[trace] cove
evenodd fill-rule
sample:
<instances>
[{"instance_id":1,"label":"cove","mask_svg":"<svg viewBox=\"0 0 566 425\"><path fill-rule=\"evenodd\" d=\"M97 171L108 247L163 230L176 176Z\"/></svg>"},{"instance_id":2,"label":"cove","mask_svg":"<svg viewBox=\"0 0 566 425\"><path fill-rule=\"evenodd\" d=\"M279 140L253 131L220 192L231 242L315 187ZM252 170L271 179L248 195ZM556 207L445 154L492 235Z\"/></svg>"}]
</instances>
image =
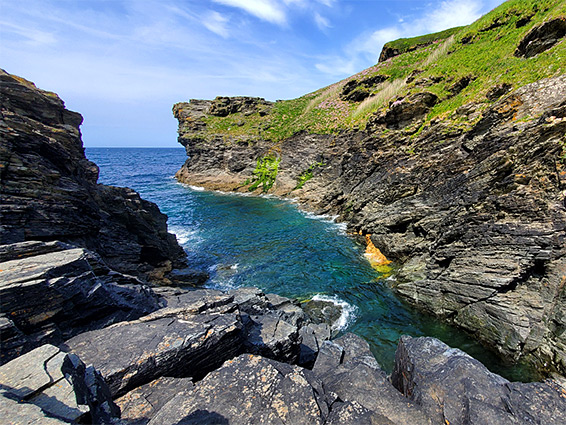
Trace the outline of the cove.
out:
<instances>
[{"instance_id":1,"label":"cove","mask_svg":"<svg viewBox=\"0 0 566 425\"><path fill-rule=\"evenodd\" d=\"M377 360L387 372L391 371L398 339L403 334L414 336L434 336L451 346L460 348L481 361L492 371L514 381L530 381L539 378L525 365L508 365L461 331L443 323L438 319L419 312L399 300L388 287L386 278L373 269L363 255L365 247L346 234L345 225L332 222L329 218L318 217L302 212L291 202L270 197L261 197L205 191L180 184L172 177L187 158L183 148L86 148L87 157L100 167L99 183L130 187L140 193L142 197L156 203L169 218L169 227L187 252L191 267L208 271L211 277L207 286L219 289L230 289L243 286L256 286L265 291L303 300L318 296L327 297L344 306L346 311L342 331L353 332L367 339Z\"/></svg>"}]
</instances>

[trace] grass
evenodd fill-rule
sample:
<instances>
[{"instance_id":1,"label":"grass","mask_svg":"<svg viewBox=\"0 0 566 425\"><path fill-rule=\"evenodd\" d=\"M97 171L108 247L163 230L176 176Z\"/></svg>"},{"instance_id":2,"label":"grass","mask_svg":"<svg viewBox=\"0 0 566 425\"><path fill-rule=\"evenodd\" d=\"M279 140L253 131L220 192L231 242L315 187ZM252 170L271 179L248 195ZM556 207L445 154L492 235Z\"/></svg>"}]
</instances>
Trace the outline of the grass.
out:
<instances>
[{"instance_id":1,"label":"grass","mask_svg":"<svg viewBox=\"0 0 566 425\"><path fill-rule=\"evenodd\" d=\"M426 42L431 44L412 50L371 67L341 81L299 98L275 103L270 113L263 117L258 114L244 116L239 113L221 117L208 117L204 119L207 125L205 132L196 136L204 139L223 137L226 143L243 140L252 143L259 138L272 141L275 147L283 140L302 130L318 134L332 134L344 130L365 127L371 116L397 98L421 91L429 91L439 96L439 101L427 116L425 124L433 119L452 120L455 125L464 125L461 117L454 113L460 106L472 102L479 104L480 109L488 107L491 102L486 99L487 90L498 84L507 83L514 89L537 80L566 73L566 40L530 59L514 57L514 52L522 38L535 26L551 18L566 17L566 2L558 0L509 0L471 25L421 37L397 40L387 44L408 49ZM361 103L342 101L340 95L344 85L353 79L360 81L378 74L390 76L387 81L376 86L370 96ZM475 78L466 88L456 95L451 95L448 90L452 84L466 75ZM435 77L437 82L425 88L417 86L419 79ZM413 82L407 83L407 77L416 71L420 71ZM517 22L527 16L531 19L525 25L517 27Z\"/></svg>"},{"instance_id":2,"label":"grass","mask_svg":"<svg viewBox=\"0 0 566 425\"><path fill-rule=\"evenodd\" d=\"M462 29L464 27L456 27L439 32L425 35L411 38L403 38L393 41L389 42L384 45L384 48L388 48L398 50L401 54L416 48L420 46L425 46L437 41L446 39Z\"/></svg>"}]
</instances>

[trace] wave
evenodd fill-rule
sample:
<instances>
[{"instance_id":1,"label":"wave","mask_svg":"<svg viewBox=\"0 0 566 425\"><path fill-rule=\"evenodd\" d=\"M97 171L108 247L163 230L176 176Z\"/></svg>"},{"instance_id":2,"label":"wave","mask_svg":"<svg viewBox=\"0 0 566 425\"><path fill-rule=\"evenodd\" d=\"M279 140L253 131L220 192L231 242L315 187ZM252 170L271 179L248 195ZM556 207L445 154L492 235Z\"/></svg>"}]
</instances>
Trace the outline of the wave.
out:
<instances>
[{"instance_id":1,"label":"wave","mask_svg":"<svg viewBox=\"0 0 566 425\"><path fill-rule=\"evenodd\" d=\"M176 236L177 240L180 245L184 245L191 241L194 243L196 243L203 239L199 235L198 230L194 230L189 228L178 225L168 225L168 231Z\"/></svg>"},{"instance_id":2,"label":"wave","mask_svg":"<svg viewBox=\"0 0 566 425\"><path fill-rule=\"evenodd\" d=\"M341 309L341 316L330 327L335 331L341 331L347 329L350 325L354 323L357 317L358 307L347 302L341 299L336 296L332 296L321 294L317 294L312 297L312 300L317 301L330 302L340 307Z\"/></svg>"}]
</instances>

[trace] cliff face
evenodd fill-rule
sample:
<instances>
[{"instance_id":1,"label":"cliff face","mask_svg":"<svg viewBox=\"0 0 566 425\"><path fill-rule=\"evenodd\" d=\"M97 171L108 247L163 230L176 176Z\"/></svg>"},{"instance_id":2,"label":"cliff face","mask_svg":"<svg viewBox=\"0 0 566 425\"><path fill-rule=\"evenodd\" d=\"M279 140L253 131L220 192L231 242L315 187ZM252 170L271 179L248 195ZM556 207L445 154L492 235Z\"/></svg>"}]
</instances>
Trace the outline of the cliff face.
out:
<instances>
[{"instance_id":1,"label":"cliff face","mask_svg":"<svg viewBox=\"0 0 566 425\"><path fill-rule=\"evenodd\" d=\"M58 240L96 251L109 266L121 272L156 280L173 267L185 267L185 254L173 235L167 232L166 217L155 204L144 200L133 190L97 184L98 167L85 158L79 127L83 119L80 114L67 110L57 95L37 89L33 84L0 70L0 187L2 199L0 206L0 244L8 244L31 240L49 241Z\"/></svg>"},{"instance_id":2,"label":"cliff face","mask_svg":"<svg viewBox=\"0 0 566 425\"><path fill-rule=\"evenodd\" d=\"M179 142L187 148L188 160L176 176L182 181L215 189L247 191L264 187L250 184L275 167L273 184L265 186L271 193L296 198L307 208L323 213L338 214L353 230L370 236L372 243L399 266L393 289L408 301L462 327L509 359L528 357L540 367L566 372L566 191L566 76L563 69L564 37L560 31L548 35L542 28L561 28L566 18L551 15L565 13L564 4L509 1L470 27L466 27L439 46L406 53L327 88L295 100L276 103L263 119L252 113L246 116L236 112L219 120L210 114L211 101L194 101L175 105L174 112L179 121ZM360 104L340 97L349 86L375 80L373 74L380 75L377 85L368 89L370 97ZM519 45L544 46L532 58L520 53ZM484 70L504 63L509 71L497 76ZM533 78L533 73L546 74L551 78ZM478 56L488 47L494 55ZM390 81L401 73L405 79Z\"/></svg>"}]
</instances>

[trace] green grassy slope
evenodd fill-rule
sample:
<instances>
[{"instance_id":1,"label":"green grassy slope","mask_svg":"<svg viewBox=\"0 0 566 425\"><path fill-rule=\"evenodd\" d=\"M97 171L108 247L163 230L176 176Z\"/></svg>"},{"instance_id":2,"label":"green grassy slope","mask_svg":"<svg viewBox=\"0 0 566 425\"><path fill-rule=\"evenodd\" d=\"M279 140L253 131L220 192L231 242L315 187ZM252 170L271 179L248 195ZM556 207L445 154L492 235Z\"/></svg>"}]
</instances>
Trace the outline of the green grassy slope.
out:
<instances>
[{"instance_id":1,"label":"green grassy slope","mask_svg":"<svg viewBox=\"0 0 566 425\"><path fill-rule=\"evenodd\" d=\"M299 131L327 134L349 129L364 129L371 116L386 109L392 101L409 94L426 91L436 94L440 99L427 116L423 126L434 119L451 120L457 125L472 125L455 112L460 106L472 102L479 103L479 111L493 103L486 96L491 87L504 84L509 85L514 89L543 78L566 73L566 41L562 41L550 49L528 59L516 57L514 53L520 42L531 29L552 18L566 19L566 2L559 0L510 0L469 26L459 28L445 40L438 40L429 45L397 56L364 70L357 74L341 81L296 99L276 102L271 113L262 117L258 114L245 117L239 113L223 117L206 117L208 134L244 135L257 136L277 143ZM345 100L343 91L348 82L352 86L365 83L368 96L362 101ZM455 84L469 77L470 82L464 89L455 94ZM386 81L375 84L366 83L376 76L388 77ZM390 44L407 42L401 39Z\"/></svg>"}]
</instances>

